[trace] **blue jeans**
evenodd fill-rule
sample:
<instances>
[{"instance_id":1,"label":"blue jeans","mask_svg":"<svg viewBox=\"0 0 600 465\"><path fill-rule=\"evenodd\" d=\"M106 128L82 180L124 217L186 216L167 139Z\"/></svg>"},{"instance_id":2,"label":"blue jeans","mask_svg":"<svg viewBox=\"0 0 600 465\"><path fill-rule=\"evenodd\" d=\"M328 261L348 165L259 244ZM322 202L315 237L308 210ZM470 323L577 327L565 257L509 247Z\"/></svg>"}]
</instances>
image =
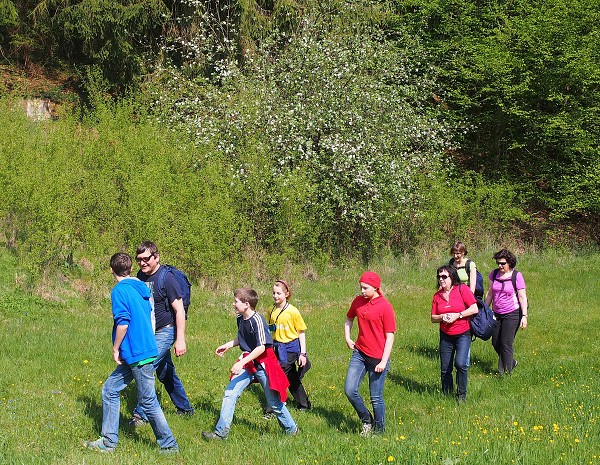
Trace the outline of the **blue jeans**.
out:
<instances>
[{"instance_id":1,"label":"blue jeans","mask_svg":"<svg viewBox=\"0 0 600 465\"><path fill-rule=\"evenodd\" d=\"M120 394L134 378L136 383L138 399L145 411L158 443L161 448L167 448L178 447L156 396L154 374L154 367L152 363L135 367L124 364L118 365L105 382L102 391L103 413L101 434L106 444L115 447L118 442L118 434L120 410Z\"/></svg>"},{"instance_id":2,"label":"blue jeans","mask_svg":"<svg viewBox=\"0 0 600 465\"><path fill-rule=\"evenodd\" d=\"M249 374L247 370L243 370L243 372L236 376L231 380L226 388L222 402L220 417L215 428L215 433L222 437L227 437L231 426L237 401L246 387L256 378L263 388L265 395L267 408L275 414L281 425L287 434L292 434L296 432L297 427L284 402L279 399L279 393L269 388L267 373L263 370L259 370L254 374Z\"/></svg>"},{"instance_id":3,"label":"blue jeans","mask_svg":"<svg viewBox=\"0 0 600 465\"><path fill-rule=\"evenodd\" d=\"M452 394L454 390L453 383L453 365L456 369L457 396L459 400L465 400L466 398L471 337L470 330L460 335L450 336L441 331L440 332L439 352L440 356L442 392L445 394Z\"/></svg>"},{"instance_id":4,"label":"blue jeans","mask_svg":"<svg viewBox=\"0 0 600 465\"><path fill-rule=\"evenodd\" d=\"M389 359L384 371L379 373L374 371L374 366L356 349L354 349L350 360L345 383L345 394L357 413L360 419L364 423L373 424L376 431L383 432L385 429L385 404L383 398L383 394L384 382L390 367ZM363 379L368 372L370 398L373 410L372 416L359 393L359 387Z\"/></svg>"},{"instance_id":5,"label":"blue jeans","mask_svg":"<svg viewBox=\"0 0 600 465\"><path fill-rule=\"evenodd\" d=\"M154 365L158 379L163 384L173 403L179 411L194 411L190 403L181 381L177 375L172 359L171 352L171 348L175 340L175 327L169 327L163 328L156 332L155 336L159 354L157 358L154 362ZM145 420L149 420L148 419L139 401L133 412Z\"/></svg>"}]
</instances>

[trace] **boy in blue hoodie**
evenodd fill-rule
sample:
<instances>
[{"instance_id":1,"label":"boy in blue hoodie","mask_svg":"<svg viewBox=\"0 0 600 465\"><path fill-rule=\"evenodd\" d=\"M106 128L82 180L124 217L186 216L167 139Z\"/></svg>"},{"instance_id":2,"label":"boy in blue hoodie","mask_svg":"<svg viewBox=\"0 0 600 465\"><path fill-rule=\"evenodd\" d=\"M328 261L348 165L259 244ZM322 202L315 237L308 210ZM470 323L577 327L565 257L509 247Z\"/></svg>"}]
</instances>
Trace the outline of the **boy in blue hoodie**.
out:
<instances>
[{"instance_id":1,"label":"boy in blue hoodie","mask_svg":"<svg viewBox=\"0 0 600 465\"><path fill-rule=\"evenodd\" d=\"M126 253L117 253L112 256L110 262L111 271L117 282L111 293L112 311L114 321L112 334L113 346L113 359L117 365L115 369L105 382L102 390L103 414L101 437L97 440L84 442L85 447L103 452L113 452L117 446L120 409L120 392L135 378L139 402L147 415L162 453L177 453L179 449L156 396L154 381L154 361L158 354L151 317L150 290L144 283L130 276L132 269L132 258Z\"/></svg>"}]
</instances>

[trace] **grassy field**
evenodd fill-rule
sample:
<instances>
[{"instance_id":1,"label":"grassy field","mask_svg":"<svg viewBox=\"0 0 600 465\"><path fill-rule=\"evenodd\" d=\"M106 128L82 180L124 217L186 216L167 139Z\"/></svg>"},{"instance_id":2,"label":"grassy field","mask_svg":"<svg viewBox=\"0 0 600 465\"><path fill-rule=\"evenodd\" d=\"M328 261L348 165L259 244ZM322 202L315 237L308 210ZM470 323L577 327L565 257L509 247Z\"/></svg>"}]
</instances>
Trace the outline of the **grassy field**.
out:
<instances>
[{"instance_id":1,"label":"grassy field","mask_svg":"<svg viewBox=\"0 0 600 465\"><path fill-rule=\"evenodd\" d=\"M358 437L359 421L342 391L349 353L343 340L343 325L346 309L357 291L360 269L332 269L304 279L296 279L294 303L301 310L308 325L308 349L314 367L304 379L314 407L309 413L292 410L302 434L290 438L281 433L276 420L262 419L260 390L251 387L240 399L230 437L226 442L205 443L199 433L214 428L229 368L238 353L231 351L222 359L213 355L214 347L234 336L235 324L231 304L231 289L210 292L195 286L188 324L188 354L175 363L197 412L194 417L178 417L165 392L159 389L162 405L182 452L176 457L161 457L149 426L132 432L126 424L136 400L133 388L123 394L120 444L115 454L105 455L82 449L82 440L97 439L101 422L101 385L112 369L110 346L111 315L108 294L111 276L107 276L106 298L93 302L65 292L59 299L47 300L25 294L16 287L17 263L8 253L0 251L0 464L272 464L389 463L412 464L600 464L599 426L600 392L598 273L600 254L524 255L518 267L526 278L530 303L530 327L516 336L515 350L519 365L511 378L495 375L496 358L489 342L476 341L473 345L467 404L460 406L440 394L437 327L430 323L429 315L437 265L443 260L418 265L403 258L372 267L383 276L383 289L397 312L398 330L385 392L388 430L384 436L367 439ZM238 283L257 287L262 298L258 309L264 312L270 301L270 283ZM473 257L485 273L494 265L490 254Z\"/></svg>"}]
</instances>

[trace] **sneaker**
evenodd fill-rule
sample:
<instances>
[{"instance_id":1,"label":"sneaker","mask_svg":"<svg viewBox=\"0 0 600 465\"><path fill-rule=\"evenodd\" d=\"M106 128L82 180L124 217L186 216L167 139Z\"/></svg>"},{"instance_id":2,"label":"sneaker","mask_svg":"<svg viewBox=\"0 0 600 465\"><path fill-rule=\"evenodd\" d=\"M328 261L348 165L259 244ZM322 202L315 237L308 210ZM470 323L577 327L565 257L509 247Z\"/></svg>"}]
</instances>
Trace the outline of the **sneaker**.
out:
<instances>
[{"instance_id":1,"label":"sneaker","mask_svg":"<svg viewBox=\"0 0 600 465\"><path fill-rule=\"evenodd\" d=\"M162 448L160 449L159 454L164 455L171 455L178 454L179 452L179 447L177 446L172 446L174 447Z\"/></svg>"},{"instance_id":2,"label":"sneaker","mask_svg":"<svg viewBox=\"0 0 600 465\"><path fill-rule=\"evenodd\" d=\"M149 421L143 419L141 416L136 413L134 413L132 418L129 422L129 426L133 428L136 428L141 427L147 424L148 422Z\"/></svg>"},{"instance_id":3,"label":"sneaker","mask_svg":"<svg viewBox=\"0 0 600 465\"><path fill-rule=\"evenodd\" d=\"M372 424L368 423L363 423L362 429L363 430L359 433L361 437L370 437L372 434Z\"/></svg>"},{"instance_id":4,"label":"sneaker","mask_svg":"<svg viewBox=\"0 0 600 465\"><path fill-rule=\"evenodd\" d=\"M113 452L115 451L115 447L106 445L103 438L101 436L100 438L94 441L84 441L83 445L87 448L101 452Z\"/></svg>"},{"instance_id":5,"label":"sneaker","mask_svg":"<svg viewBox=\"0 0 600 465\"><path fill-rule=\"evenodd\" d=\"M517 367L518 363L519 362L515 359L513 359L513 370Z\"/></svg>"},{"instance_id":6,"label":"sneaker","mask_svg":"<svg viewBox=\"0 0 600 465\"><path fill-rule=\"evenodd\" d=\"M270 410L266 410L263 415L263 418L266 420L270 420L276 418L276 414L272 411Z\"/></svg>"},{"instance_id":7,"label":"sneaker","mask_svg":"<svg viewBox=\"0 0 600 465\"><path fill-rule=\"evenodd\" d=\"M195 412L193 408L189 410L177 409L176 413L177 415L186 416L193 416Z\"/></svg>"},{"instance_id":8,"label":"sneaker","mask_svg":"<svg viewBox=\"0 0 600 465\"><path fill-rule=\"evenodd\" d=\"M298 435L300 432L298 427L296 426L295 430L293 432L287 433L288 435L293 436Z\"/></svg>"},{"instance_id":9,"label":"sneaker","mask_svg":"<svg viewBox=\"0 0 600 465\"><path fill-rule=\"evenodd\" d=\"M202 432L202 435L204 439L209 440L224 440L227 438L222 436L214 432Z\"/></svg>"}]
</instances>

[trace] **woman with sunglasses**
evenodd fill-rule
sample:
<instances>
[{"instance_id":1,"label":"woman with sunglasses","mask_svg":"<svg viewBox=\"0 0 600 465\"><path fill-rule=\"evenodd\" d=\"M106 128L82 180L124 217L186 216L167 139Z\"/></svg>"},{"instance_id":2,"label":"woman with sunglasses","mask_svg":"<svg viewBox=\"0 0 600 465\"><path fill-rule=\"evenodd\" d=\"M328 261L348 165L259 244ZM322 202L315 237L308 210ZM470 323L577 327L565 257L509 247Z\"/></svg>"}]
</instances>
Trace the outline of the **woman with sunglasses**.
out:
<instances>
[{"instance_id":1,"label":"woman with sunglasses","mask_svg":"<svg viewBox=\"0 0 600 465\"><path fill-rule=\"evenodd\" d=\"M453 365L456 369L456 380L457 386L456 395L459 403L466 401L469 359L471 340L469 317L478 313L477 302L469 286L461 284L456 268L450 265L445 265L438 268L437 273L437 285L438 291L434 294L432 302L431 322L440 325L439 353L440 357L442 393L449 395L454 393L453 381Z\"/></svg>"},{"instance_id":2,"label":"woman with sunglasses","mask_svg":"<svg viewBox=\"0 0 600 465\"><path fill-rule=\"evenodd\" d=\"M514 269L517 262L516 258L508 249L503 249L493 255L498 268L491 271L489 275L490 282L485 298L486 303L492 306L497 322L496 326L492 335L492 344L498 355L498 374L511 373L516 366L517 362L514 358L514 340L519 327L526 329L528 321L528 304L525 281L521 273Z\"/></svg>"}]
</instances>

